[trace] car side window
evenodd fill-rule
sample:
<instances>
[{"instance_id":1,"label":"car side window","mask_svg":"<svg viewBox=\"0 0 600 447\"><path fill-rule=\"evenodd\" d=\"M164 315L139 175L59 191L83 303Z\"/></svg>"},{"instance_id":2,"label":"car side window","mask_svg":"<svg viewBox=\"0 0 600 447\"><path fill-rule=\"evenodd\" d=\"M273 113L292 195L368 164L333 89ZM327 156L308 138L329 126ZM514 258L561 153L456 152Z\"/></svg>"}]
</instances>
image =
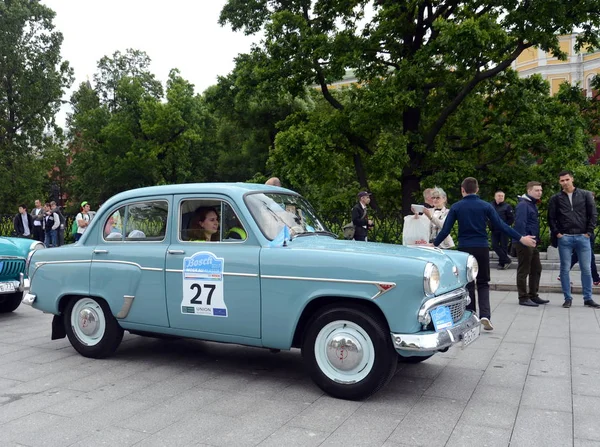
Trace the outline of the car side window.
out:
<instances>
[{"instance_id":1,"label":"car side window","mask_svg":"<svg viewBox=\"0 0 600 447\"><path fill-rule=\"evenodd\" d=\"M103 230L104 240L113 242L118 241L136 241L153 242L163 241L165 237L168 217L168 205L167 201L157 200L153 201L139 202L126 205L114 211L107 219L104 225Z\"/></svg>"},{"instance_id":2,"label":"car side window","mask_svg":"<svg viewBox=\"0 0 600 447\"><path fill-rule=\"evenodd\" d=\"M179 237L180 241L201 242L240 242L247 240L247 232L231 206L228 202L222 200L202 199L189 199L181 201L179 221L180 222Z\"/></svg>"}]
</instances>

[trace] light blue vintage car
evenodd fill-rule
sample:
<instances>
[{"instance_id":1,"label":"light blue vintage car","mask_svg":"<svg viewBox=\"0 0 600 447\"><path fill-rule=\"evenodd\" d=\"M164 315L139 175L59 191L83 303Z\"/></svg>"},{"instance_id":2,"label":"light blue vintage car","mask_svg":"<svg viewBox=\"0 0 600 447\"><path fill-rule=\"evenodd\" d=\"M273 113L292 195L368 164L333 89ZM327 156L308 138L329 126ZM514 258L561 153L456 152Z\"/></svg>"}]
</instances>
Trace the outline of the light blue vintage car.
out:
<instances>
[{"instance_id":1,"label":"light blue vintage car","mask_svg":"<svg viewBox=\"0 0 600 447\"><path fill-rule=\"evenodd\" d=\"M36 251L29 265L30 289L22 301L54 316L51 339L67 337L77 351L87 357L100 358L113 354L121 342L124 329L134 334L176 336L270 348L275 350L299 348L316 384L332 396L348 399L364 399L385 385L393 375L399 360L418 362L459 342L465 347L479 336L480 323L476 315L465 309L470 300L464 286L478 274L475 258L460 252L341 240L329 232L306 200L288 189L254 184L213 184L174 185L142 188L118 194L104 204L78 243L56 249Z\"/></svg>"},{"instance_id":2,"label":"light blue vintage car","mask_svg":"<svg viewBox=\"0 0 600 447\"><path fill-rule=\"evenodd\" d=\"M17 309L21 302L25 285L25 270L28 257L33 251L44 247L43 243L24 238L4 237L0 237L0 313L7 313L12 312Z\"/></svg>"}]
</instances>

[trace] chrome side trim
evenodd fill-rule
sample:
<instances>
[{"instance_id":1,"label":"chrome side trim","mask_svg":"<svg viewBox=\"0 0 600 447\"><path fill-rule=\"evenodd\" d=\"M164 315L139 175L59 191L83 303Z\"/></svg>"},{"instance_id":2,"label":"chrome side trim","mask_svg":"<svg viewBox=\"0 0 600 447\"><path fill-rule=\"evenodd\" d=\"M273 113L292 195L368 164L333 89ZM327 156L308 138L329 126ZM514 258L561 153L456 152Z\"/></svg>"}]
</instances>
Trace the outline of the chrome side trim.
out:
<instances>
[{"instance_id":1,"label":"chrome side trim","mask_svg":"<svg viewBox=\"0 0 600 447\"><path fill-rule=\"evenodd\" d=\"M391 333L391 337L395 348L410 351L426 351L431 352L446 348L461 341L464 333L480 325L480 319L473 313L468 319L448 329L437 332L407 334Z\"/></svg>"},{"instance_id":2,"label":"chrome side trim","mask_svg":"<svg viewBox=\"0 0 600 447\"><path fill-rule=\"evenodd\" d=\"M247 277L256 277L260 276L258 274L242 273L228 272L224 272L223 275L226 276ZM183 269L166 269L165 271L169 273L183 273Z\"/></svg>"},{"instance_id":3,"label":"chrome side trim","mask_svg":"<svg viewBox=\"0 0 600 447\"><path fill-rule=\"evenodd\" d=\"M380 281L358 280L354 280L331 278L326 278L304 277L281 276L271 275L261 275L261 278L266 279L298 280L305 281L329 282L342 283L361 284L376 285L386 285L391 286L391 288L395 287L397 283L391 282Z\"/></svg>"},{"instance_id":4,"label":"chrome side trim","mask_svg":"<svg viewBox=\"0 0 600 447\"><path fill-rule=\"evenodd\" d=\"M429 311L435 307L461 299L468 297L468 291L464 288L460 288L455 290L439 296L432 298L428 300L423 304L419 310L418 315L418 321L422 324L429 324Z\"/></svg>"},{"instance_id":5,"label":"chrome side trim","mask_svg":"<svg viewBox=\"0 0 600 447\"><path fill-rule=\"evenodd\" d=\"M142 270L149 271L157 271L162 272L163 270L162 268L158 268L144 267L137 263L128 261L112 260L94 259L96 260L92 260L92 263L104 263L119 264L132 265L137 267Z\"/></svg>"},{"instance_id":6,"label":"chrome side trim","mask_svg":"<svg viewBox=\"0 0 600 447\"><path fill-rule=\"evenodd\" d=\"M120 311L119 312L115 317L118 319L122 319L127 317L133 303L135 296L126 295L125 294L123 298L124 300L123 305Z\"/></svg>"}]
</instances>

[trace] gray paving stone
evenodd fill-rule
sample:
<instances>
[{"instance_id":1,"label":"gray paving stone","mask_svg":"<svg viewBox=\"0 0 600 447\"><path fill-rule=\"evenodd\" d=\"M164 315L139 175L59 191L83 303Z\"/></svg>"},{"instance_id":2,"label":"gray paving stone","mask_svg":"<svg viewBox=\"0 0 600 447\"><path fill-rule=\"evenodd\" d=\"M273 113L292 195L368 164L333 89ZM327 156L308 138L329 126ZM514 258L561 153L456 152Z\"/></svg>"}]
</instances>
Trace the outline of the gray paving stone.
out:
<instances>
[{"instance_id":1,"label":"gray paving stone","mask_svg":"<svg viewBox=\"0 0 600 447\"><path fill-rule=\"evenodd\" d=\"M435 380L431 386L425 391L424 395L431 397L439 397L460 400L468 400L472 394L483 374L484 371L464 368L447 367Z\"/></svg>"},{"instance_id":2,"label":"gray paving stone","mask_svg":"<svg viewBox=\"0 0 600 447\"><path fill-rule=\"evenodd\" d=\"M594 370L600 370L600 352L595 349L574 347L572 350L572 364L574 367L587 368Z\"/></svg>"},{"instance_id":3,"label":"gray paving stone","mask_svg":"<svg viewBox=\"0 0 600 447\"><path fill-rule=\"evenodd\" d=\"M475 342L474 346L470 346L461 352L460 355L453 359L447 365L451 367L469 368L481 370L485 370L488 366L495 353L497 348L485 349L480 349Z\"/></svg>"},{"instance_id":4,"label":"gray paving stone","mask_svg":"<svg viewBox=\"0 0 600 447\"><path fill-rule=\"evenodd\" d=\"M354 446L378 446L382 445L399 424L402 418L394 415L376 414L370 414L362 412L359 416L355 412L323 442L322 446L332 447L335 446L345 447L350 444Z\"/></svg>"},{"instance_id":5,"label":"gray paving stone","mask_svg":"<svg viewBox=\"0 0 600 447\"><path fill-rule=\"evenodd\" d=\"M511 434L511 429L493 427L477 424L471 425L459 423L454 430L446 446L447 447L508 447Z\"/></svg>"},{"instance_id":6,"label":"gray paving stone","mask_svg":"<svg viewBox=\"0 0 600 447\"><path fill-rule=\"evenodd\" d=\"M600 441L584 440L586 439L575 438L574 441L574 447L600 447Z\"/></svg>"},{"instance_id":7,"label":"gray paving stone","mask_svg":"<svg viewBox=\"0 0 600 447\"><path fill-rule=\"evenodd\" d=\"M403 420L390 436L388 442L417 446L442 446L446 444L456 424L466 405L466 401L427 397L424 396ZM435 424L428 423L424 425L423 420L432 421L436 421Z\"/></svg>"},{"instance_id":8,"label":"gray paving stone","mask_svg":"<svg viewBox=\"0 0 600 447\"><path fill-rule=\"evenodd\" d=\"M586 367L572 366L572 391L574 395L583 395L600 397L600 384L598 379L600 376L600 369L593 369Z\"/></svg>"},{"instance_id":9,"label":"gray paving stone","mask_svg":"<svg viewBox=\"0 0 600 447\"><path fill-rule=\"evenodd\" d=\"M353 413L359 408L361 404L357 402L345 401L338 400L327 396L322 396L320 399L301 413L290 420L287 425L325 432L333 432Z\"/></svg>"},{"instance_id":10,"label":"gray paving stone","mask_svg":"<svg viewBox=\"0 0 600 447\"><path fill-rule=\"evenodd\" d=\"M533 330L522 330L510 329L504 338L503 343L511 342L521 344L534 344L538 333L537 329Z\"/></svg>"},{"instance_id":11,"label":"gray paving stone","mask_svg":"<svg viewBox=\"0 0 600 447\"><path fill-rule=\"evenodd\" d=\"M511 430L515 422L518 409L518 405L515 404L511 405L495 402L491 402L477 399L469 402L466 407L459 421L459 425L463 424L469 426L481 426L498 428L502 429Z\"/></svg>"},{"instance_id":12,"label":"gray paving stone","mask_svg":"<svg viewBox=\"0 0 600 447\"><path fill-rule=\"evenodd\" d=\"M523 393L521 405L544 410L551 410L565 412L572 412L571 383L568 379L548 377L528 376Z\"/></svg>"},{"instance_id":13,"label":"gray paving stone","mask_svg":"<svg viewBox=\"0 0 600 447\"><path fill-rule=\"evenodd\" d=\"M219 391L204 389L197 387L183 394L163 402L152 405L135 415L117 422L118 426L146 433L155 433L170 426L180 421L189 415L197 413L205 406L224 397L226 393Z\"/></svg>"},{"instance_id":14,"label":"gray paving stone","mask_svg":"<svg viewBox=\"0 0 600 447\"><path fill-rule=\"evenodd\" d=\"M71 445L73 447L88 447L111 446L121 446L125 447L134 445L146 438L148 435L143 433L112 426L100 431L100 430L91 432L86 438Z\"/></svg>"},{"instance_id":15,"label":"gray paving stone","mask_svg":"<svg viewBox=\"0 0 600 447\"><path fill-rule=\"evenodd\" d=\"M534 356L531 360L529 371L530 376L550 377L570 379L571 375L571 357L567 355L539 354L536 357L534 353Z\"/></svg>"},{"instance_id":16,"label":"gray paving stone","mask_svg":"<svg viewBox=\"0 0 600 447\"><path fill-rule=\"evenodd\" d=\"M569 337L567 333L567 336L563 337L556 337L544 336L538 335L535 345L533 353L533 357L536 358L538 356L547 354L558 355L569 355L571 350Z\"/></svg>"},{"instance_id":17,"label":"gray paving stone","mask_svg":"<svg viewBox=\"0 0 600 447\"><path fill-rule=\"evenodd\" d=\"M505 341L501 344L493 357L493 361L498 363L507 362L529 364L530 362L534 346L533 344L508 342Z\"/></svg>"},{"instance_id":18,"label":"gray paving stone","mask_svg":"<svg viewBox=\"0 0 600 447\"><path fill-rule=\"evenodd\" d=\"M481 383L480 382L475 390L471 399L472 402L477 401L496 403L509 406L518 406L521 400L522 394L522 388L516 387L504 387Z\"/></svg>"},{"instance_id":19,"label":"gray paving stone","mask_svg":"<svg viewBox=\"0 0 600 447\"><path fill-rule=\"evenodd\" d=\"M522 389L524 385L528 369L528 365L518 363L506 362L496 362L494 360L486 370L480 382L485 385L494 385L502 387L515 387Z\"/></svg>"},{"instance_id":20,"label":"gray paving stone","mask_svg":"<svg viewBox=\"0 0 600 447\"><path fill-rule=\"evenodd\" d=\"M573 395L573 402L574 424L574 436L578 438L600 442L600 426L599 421L600 397L593 396Z\"/></svg>"},{"instance_id":21,"label":"gray paving stone","mask_svg":"<svg viewBox=\"0 0 600 447\"><path fill-rule=\"evenodd\" d=\"M385 389L389 388L396 393L420 396L429 388L433 382L433 379L413 377L414 376L404 376L397 373L392 379Z\"/></svg>"},{"instance_id":22,"label":"gray paving stone","mask_svg":"<svg viewBox=\"0 0 600 447\"><path fill-rule=\"evenodd\" d=\"M598 350L600 350L600 334L589 332L579 332L571 334L571 344L572 348L588 348ZM600 355L599 351L596 355Z\"/></svg>"},{"instance_id":23,"label":"gray paving stone","mask_svg":"<svg viewBox=\"0 0 600 447\"><path fill-rule=\"evenodd\" d=\"M444 357L436 354L429 359L417 364L399 364L399 368L397 375L405 377L413 377L429 379L434 379L442 372L452 359L448 357Z\"/></svg>"},{"instance_id":24,"label":"gray paving stone","mask_svg":"<svg viewBox=\"0 0 600 447\"><path fill-rule=\"evenodd\" d=\"M261 447L279 447L283 446L296 447L307 447L318 446L329 436L329 432L323 432L290 426L283 426L272 434L258 445Z\"/></svg>"},{"instance_id":25,"label":"gray paving stone","mask_svg":"<svg viewBox=\"0 0 600 447\"><path fill-rule=\"evenodd\" d=\"M20 395L5 394L12 399L7 403L0 405L0 424L8 422L41 410L46 410L50 407L59 403L70 400L82 394L76 391L60 389L54 389L45 391L41 393Z\"/></svg>"},{"instance_id":26,"label":"gray paving stone","mask_svg":"<svg viewBox=\"0 0 600 447\"><path fill-rule=\"evenodd\" d=\"M511 447L546 447L550 446L563 447L572 444L573 427L572 422L572 413L559 412L526 407L521 407L518 413L516 422L510 444Z\"/></svg>"},{"instance_id":27,"label":"gray paving stone","mask_svg":"<svg viewBox=\"0 0 600 447\"><path fill-rule=\"evenodd\" d=\"M0 445L7 445L16 443L22 435L33 428L37 430L43 430L48 427L58 424L62 420L68 420L68 418L47 413L42 411L38 411L13 420L0 426Z\"/></svg>"}]
</instances>

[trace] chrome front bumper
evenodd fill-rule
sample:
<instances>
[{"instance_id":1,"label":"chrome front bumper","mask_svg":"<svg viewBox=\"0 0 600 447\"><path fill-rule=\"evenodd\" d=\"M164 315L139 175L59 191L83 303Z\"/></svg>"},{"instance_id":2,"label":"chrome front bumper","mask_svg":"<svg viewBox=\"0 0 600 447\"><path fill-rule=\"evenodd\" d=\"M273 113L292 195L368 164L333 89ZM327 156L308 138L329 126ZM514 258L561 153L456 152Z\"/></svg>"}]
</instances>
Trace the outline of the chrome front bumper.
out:
<instances>
[{"instance_id":1,"label":"chrome front bumper","mask_svg":"<svg viewBox=\"0 0 600 447\"><path fill-rule=\"evenodd\" d=\"M22 276L21 280L21 284L20 289L23 293L23 297L21 301L23 305L24 304L31 306L35 300L36 299L36 295L32 294L29 293L30 289L30 280L27 278L23 278Z\"/></svg>"},{"instance_id":2,"label":"chrome front bumper","mask_svg":"<svg viewBox=\"0 0 600 447\"><path fill-rule=\"evenodd\" d=\"M474 313L470 317L450 328L438 332L434 332L410 334L391 334L392 340L395 348L410 351L438 351L447 348L456 343L460 342L466 332L480 325L480 320Z\"/></svg>"}]
</instances>

